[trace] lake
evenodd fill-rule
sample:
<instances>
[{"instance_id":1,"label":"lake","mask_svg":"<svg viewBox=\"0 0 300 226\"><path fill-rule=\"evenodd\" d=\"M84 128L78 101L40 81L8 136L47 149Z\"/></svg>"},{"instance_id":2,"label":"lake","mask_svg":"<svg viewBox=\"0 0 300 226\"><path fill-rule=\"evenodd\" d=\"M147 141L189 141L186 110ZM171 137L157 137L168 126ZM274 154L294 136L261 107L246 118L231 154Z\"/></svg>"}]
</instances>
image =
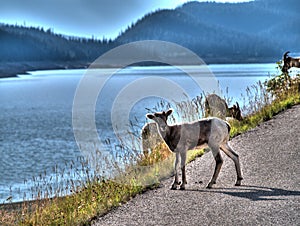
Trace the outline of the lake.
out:
<instances>
[{"instance_id":1,"label":"lake","mask_svg":"<svg viewBox=\"0 0 300 226\"><path fill-rule=\"evenodd\" d=\"M0 79L0 151L1 155L0 162L0 203L21 201L34 198L39 190L52 190L59 189L72 180L80 181L85 179L81 170L81 165L85 163L82 153L76 144L72 124L72 111L75 91L87 70L52 70L50 71L39 71L31 72L27 75L21 75L17 78ZM151 109L155 108L164 95L171 96L176 100L176 92L182 88L190 98L194 98L207 88L202 84L202 91L192 79L182 71L172 67L162 66L160 67L130 67L122 70L110 77L103 86L96 101L95 113L96 127L101 140L109 144L106 151L109 151L109 146L114 146L115 140L111 118L116 117L117 122L121 124L120 120L123 116L136 121L142 126L146 121L145 114L149 112L147 108ZM277 73L276 64L234 64L230 65L209 65L209 69L215 77L224 94L243 104L241 94L245 93L245 89L259 81L265 81L269 76ZM110 73L111 69L101 69L96 76ZM91 91L87 86L83 94L88 98ZM189 67L190 75L196 74L197 68ZM154 82L153 89L156 93L151 94L151 82ZM141 94L142 99L134 99L140 96L129 96L134 94ZM176 82L178 89L172 88ZM169 87L165 80L171 81ZM166 94L161 90L167 90ZM84 127L77 130L84 130ZM122 115L125 111L127 115Z\"/></svg>"}]
</instances>

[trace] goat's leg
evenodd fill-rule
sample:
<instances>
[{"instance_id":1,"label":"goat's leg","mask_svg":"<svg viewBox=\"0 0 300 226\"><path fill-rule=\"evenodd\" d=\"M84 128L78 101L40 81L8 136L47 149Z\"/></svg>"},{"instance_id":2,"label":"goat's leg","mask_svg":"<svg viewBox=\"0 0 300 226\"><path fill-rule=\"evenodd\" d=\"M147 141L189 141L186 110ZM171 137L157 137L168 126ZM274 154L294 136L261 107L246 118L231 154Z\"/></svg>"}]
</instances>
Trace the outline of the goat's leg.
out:
<instances>
[{"instance_id":1,"label":"goat's leg","mask_svg":"<svg viewBox=\"0 0 300 226\"><path fill-rule=\"evenodd\" d=\"M182 182L180 188L180 190L185 190L185 184L187 184L186 175L185 167L186 163L186 156L187 152L185 151L184 151L180 153L181 158L181 162L182 178Z\"/></svg>"},{"instance_id":2,"label":"goat's leg","mask_svg":"<svg viewBox=\"0 0 300 226\"><path fill-rule=\"evenodd\" d=\"M221 150L229 157L234 161L237 174L237 180L235 185L238 186L242 185L241 184L241 180L243 180L242 174L240 166L239 157L229 145L227 142L226 144L225 144L221 146Z\"/></svg>"},{"instance_id":3,"label":"goat's leg","mask_svg":"<svg viewBox=\"0 0 300 226\"><path fill-rule=\"evenodd\" d=\"M212 188L213 184L215 184L218 176L221 169L222 163L223 165L223 160L220 153L219 148L219 147L214 146L210 146L212 152L216 162L216 164L213 176L211 180L207 186L207 188Z\"/></svg>"},{"instance_id":4,"label":"goat's leg","mask_svg":"<svg viewBox=\"0 0 300 226\"><path fill-rule=\"evenodd\" d=\"M172 190L176 190L177 189L177 185L179 185L180 184L178 180L178 169L179 163L180 153L176 152L176 155L174 168L175 173L174 171L175 176L174 177L174 181L171 188Z\"/></svg>"}]
</instances>

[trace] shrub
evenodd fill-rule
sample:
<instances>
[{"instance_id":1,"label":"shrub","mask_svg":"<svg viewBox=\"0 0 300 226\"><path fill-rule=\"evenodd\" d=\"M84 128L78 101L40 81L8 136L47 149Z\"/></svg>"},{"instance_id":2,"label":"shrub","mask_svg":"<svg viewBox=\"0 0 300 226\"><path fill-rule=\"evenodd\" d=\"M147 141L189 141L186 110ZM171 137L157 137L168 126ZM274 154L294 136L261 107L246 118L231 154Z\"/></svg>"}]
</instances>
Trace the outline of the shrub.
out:
<instances>
[{"instance_id":1,"label":"shrub","mask_svg":"<svg viewBox=\"0 0 300 226\"><path fill-rule=\"evenodd\" d=\"M291 77L288 72L286 73L282 73L279 75L275 76L269 80L265 81L266 90L274 97L277 98L282 98L288 94L291 93L295 93L300 92L300 74L295 75L297 76ZM281 70L282 68L280 60L278 63L277 61L277 68Z\"/></svg>"}]
</instances>

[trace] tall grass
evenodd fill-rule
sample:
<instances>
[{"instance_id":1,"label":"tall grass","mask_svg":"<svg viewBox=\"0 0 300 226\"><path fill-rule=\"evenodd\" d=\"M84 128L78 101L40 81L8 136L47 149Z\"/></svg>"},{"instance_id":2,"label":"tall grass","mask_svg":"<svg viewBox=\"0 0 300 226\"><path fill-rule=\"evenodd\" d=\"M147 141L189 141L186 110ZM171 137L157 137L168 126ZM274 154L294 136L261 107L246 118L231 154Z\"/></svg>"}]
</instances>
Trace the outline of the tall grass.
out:
<instances>
[{"instance_id":1,"label":"tall grass","mask_svg":"<svg viewBox=\"0 0 300 226\"><path fill-rule=\"evenodd\" d=\"M95 217L105 213L114 207L120 205L143 191L156 187L162 179L167 177L173 174L173 163L174 157L169 151L166 145L162 141L157 145L150 148L150 153L141 153L136 146L141 144L141 138L135 135L142 129L132 123L133 131L128 131L131 135L131 140L123 140L118 147L124 154L124 167L120 167L114 162L109 162L110 165L117 168L118 174L114 174L113 178L99 177L99 172L94 172L89 166L86 161L82 160L80 169L75 170L83 180L70 180L66 183L58 183L60 187L43 187L42 185L49 182L49 178L45 173L34 179L37 185L34 191L35 195L35 201L29 201L16 204L7 204L4 206L0 206L0 215L1 225L80 225L89 224ZM281 75L272 78L264 83L259 82L254 86L248 87L243 96L244 101L243 112L248 112L243 121L231 121L232 127L231 136L235 136L246 131L262 122L271 118L278 113L296 104L300 104L300 76L291 77L288 75ZM175 111L178 114L172 117L171 122L178 121L179 117L182 121L189 121L201 118L204 114L204 96L199 96L193 100L177 103ZM170 105L162 101L153 109L148 109L149 112L162 110L170 107ZM203 150L189 151L189 161L203 154ZM57 177L52 180L58 180L66 172L54 168L54 172ZM69 167L74 172L73 165ZM227 97L228 102L231 97Z\"/></svg>"},{"instance_id":2,"label":"tall grass","mask_svg":"<svg viewBox=\"0 0 300 226\"><path fill-rule=\"evenodd\" d=\"M259 82L255 85L247 88L246 93L244 97L244 102L246 103L243 108L243 112L248 112L247 116L246 116L242 122L234 121L231 122L232 126L231 136L234 136L244 132L256 126L260 123L267 120L271 119L275 115L286 109L300 103L300 74L296 74L295 76L291 76L287 73L283 73L278 75L273 75L273 77L267 80L263 83ZM281 62L277 62L279 71L281 71Z\"/></svg>"}]
</instances>

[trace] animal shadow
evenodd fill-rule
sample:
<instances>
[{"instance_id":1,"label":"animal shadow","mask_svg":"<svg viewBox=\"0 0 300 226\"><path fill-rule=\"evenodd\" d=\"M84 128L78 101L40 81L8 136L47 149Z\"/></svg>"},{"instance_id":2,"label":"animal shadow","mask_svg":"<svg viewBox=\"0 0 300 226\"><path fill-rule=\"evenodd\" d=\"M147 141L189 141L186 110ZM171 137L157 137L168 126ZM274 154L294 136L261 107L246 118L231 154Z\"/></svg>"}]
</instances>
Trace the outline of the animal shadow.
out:
<instances>
[{"instance_id":1,"label":"animal shadow","mask_svg":"<svg viewBox=\"0 0 300 226\"><path fill-rule=\"evenodd\" d=\"M284 197L291 197L300 196L300 191L284 190L286 189L276 188L267 187L259 186L243 185L237 188L218 188L208 189L210 190L205 189L197 190L197 191L204 192L216 193L225 194L230 196L248 199L253 201L274 200L283 200L287 199ZM192 189L190 190L196 191ZM190 189L185 189L188 190Z\"/></svg>"}]
</instances>

